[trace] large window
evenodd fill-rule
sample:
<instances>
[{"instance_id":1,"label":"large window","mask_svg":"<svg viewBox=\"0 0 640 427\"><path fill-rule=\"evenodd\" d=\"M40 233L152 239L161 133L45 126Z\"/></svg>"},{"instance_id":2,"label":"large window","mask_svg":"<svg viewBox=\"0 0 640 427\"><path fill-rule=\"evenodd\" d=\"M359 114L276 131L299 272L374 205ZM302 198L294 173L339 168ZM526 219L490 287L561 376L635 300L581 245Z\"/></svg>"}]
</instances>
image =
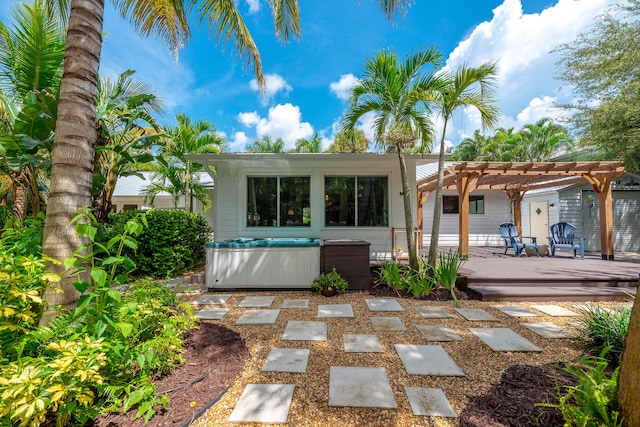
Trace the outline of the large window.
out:
<instances>
[{"instance_id":1,"label":"large window","mask_svg":"<svg viewBox=\"0 0 640 427\"><path fill-rule=\"evenodd\" d=\"M310 211L310 177L247 177L247 226L276 227L298 226L307 227L311 226Z\"/></svg>"},{"instance_id":2,"label":"large window","mask_svg":"<svg viewBox=\"0 0 640 427\"><path fill-rule=\"evenodd\" d=\"M325 177L325 226L388 226L388 177L340 176Z\"/></svg>"},{"instance_id":3,"label":"large window","mask_svg":"<svg viewBox=\"0 0 640 427\"><path fill-rule=\"evenodd\" d=\"M459 196L443 196L443 214L459 214ZM484 214L484 196L480 195L479 196L469 195L469 214Z\"/></svg>"}]
</instances>

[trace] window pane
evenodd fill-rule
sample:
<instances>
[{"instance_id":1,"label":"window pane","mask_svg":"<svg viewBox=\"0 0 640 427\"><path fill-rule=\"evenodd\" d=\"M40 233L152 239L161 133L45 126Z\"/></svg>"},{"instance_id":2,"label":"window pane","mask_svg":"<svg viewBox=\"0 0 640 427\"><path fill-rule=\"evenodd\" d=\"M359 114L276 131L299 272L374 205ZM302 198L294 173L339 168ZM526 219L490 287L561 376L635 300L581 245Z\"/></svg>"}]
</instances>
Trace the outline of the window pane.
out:
<instances>
[{"instance_id":1,"label":"window pane","mask_svg":"<svg viewBox=\"0 0 640 427\"><path fill-rule=\"evenodd\" d=\"M280 226L310 226L310 177L280 177Z\"/></svg>"},{"instance_id":2,"label":"window pane","mask_svg":"<svg viewBox=\"0 0 640 427\"><path fill-rule=\"evenodd\" d=\"M387 188L387 177L357 177L358 189L358 208L357 212L358 218L358 226L388 226L388 206L387 197L388 193Z\"/></svg>"},{"instance_id":3,"label":"window pane","mask_svg":"<svg viewBox=\"0 0 640 427\"><path fill-rule=\"evenodd\" d=\"M277 226L277 177L247 177L247 226Z\"/></svg>"},{"instance_id":4,"label":"window pane","mask_svg":"<svg viewBox=\"0 0 640 427\"><path fill-rule=\"evenodd\" d=\"M355 177L325 177L325 225L330 226L355 226Z\"/></svg>"},{"instance_id":5,"label":"window pane","mask_svg":"<svg viewBox=\"0 0 640 427\"><path fill-rule=\"evenodd\" d=\"M458 196L443 196L443 214L458 214L459 212L458 200Z\"/></svg>"},{"instance_id":6,"label":"window pane","mask_svg":"<svg viewBox=\"0 0 640 427\"><path fill-rule=\"evenodd\" d=\"M470 196L469 199L469 213L472 214L484 214L484 196Z\"/></svg>"}]
</instances>

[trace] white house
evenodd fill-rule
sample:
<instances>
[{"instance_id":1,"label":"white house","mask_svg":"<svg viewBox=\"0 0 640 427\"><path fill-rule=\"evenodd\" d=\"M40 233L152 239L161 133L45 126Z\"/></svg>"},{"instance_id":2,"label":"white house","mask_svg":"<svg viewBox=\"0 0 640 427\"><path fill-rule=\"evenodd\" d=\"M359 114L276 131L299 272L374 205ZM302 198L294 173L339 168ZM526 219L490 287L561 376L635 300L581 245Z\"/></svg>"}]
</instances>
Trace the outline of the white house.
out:
<instances>
[{"instance_id":1,"label":"white house","mask_svg":"<svg viewBox=\"0 0 640 427\"><path fill-rule=\"evenodd\" d=\"M405 219L398 154L354 153L238 153L186 155L188 159L203 164L216 179L213 200L213 212L204 214L213 218L216 241L241 237L262 238L304 237L322 239L348 239L363 240L370 243L370 257L384 259L390 256L394 229L405 229ZM436 161L437 157L409 154L405 156L411 197L414 227L417 223L416 212L416 167L420 164Z\"/></svg>"}]
</instances>

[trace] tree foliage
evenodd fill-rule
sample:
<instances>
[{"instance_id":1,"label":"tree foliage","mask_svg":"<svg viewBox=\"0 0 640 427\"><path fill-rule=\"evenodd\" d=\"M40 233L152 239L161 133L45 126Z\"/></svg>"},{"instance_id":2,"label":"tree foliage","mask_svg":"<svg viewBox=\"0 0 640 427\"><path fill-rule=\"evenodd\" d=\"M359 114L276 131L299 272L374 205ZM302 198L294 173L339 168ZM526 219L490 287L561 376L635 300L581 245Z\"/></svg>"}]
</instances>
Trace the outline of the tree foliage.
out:
<instances>
[{"instance_id":1,"label":"tree foliage","mask_svg":"<svg viewBox=\"0 0 640 427\"><path fill-rule=\"evenodd\" d=\"M327 149L328 152L353 153L362 153L367 151L369 147L369 141L361 129L355 129L353 130L341 131L336 134L334 141Z\"/></svg>"},{"instance_id":2,"label":"tree foliage","mask_svg":"<svg viewBox=\"0 0 640 427\"><path fill-rule=\"evenodd\" d=\"M597 18L592 28L578 36L576 40L561 46L558 51L561 55L558 65L560 69L560 78L572 88L576 99L572 104L563 106L573 113L572 122L583 146L598 147L604 159L611 160L623 159L628 170L640 171L640 48L640 0L629 0L613 6L605 13Z\"/></svg>"}]
</instances>

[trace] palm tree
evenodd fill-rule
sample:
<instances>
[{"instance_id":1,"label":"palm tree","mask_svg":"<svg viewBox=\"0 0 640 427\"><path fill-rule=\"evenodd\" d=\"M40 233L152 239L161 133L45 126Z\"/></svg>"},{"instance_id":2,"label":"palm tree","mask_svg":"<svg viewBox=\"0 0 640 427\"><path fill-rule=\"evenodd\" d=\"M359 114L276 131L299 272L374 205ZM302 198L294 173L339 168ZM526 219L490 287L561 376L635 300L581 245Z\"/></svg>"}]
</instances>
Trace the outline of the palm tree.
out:
<instances>
[{"instance_id":1,"label":"palm tree","mask_svg":"<svg viewBox=\"0 0 640 427\"><path fill-rule=\"evenodd\" d=\"M254 140L252 144L247 147L247 152L254 153L284 153L284 141L282 138L278 138L274 141L269 135L264 135L262 138Z\"/></svg>"},{"instance_id":2,"label":"palm tree","mask_svg":"<svg viewBox=\"0 0 640 427\"><path fill-rule=\"evenodd\" d=\"M463 65L454 72L445 73L442 77L447 83L439 90L432 93L432 100L435 108L443 119L443 126L438 163L438 174L435 198L433 221L428 259L429 265L435 265L442 209L442 200L444 171L445 137L448 124L454 112L461 107L474 107L480 112L483 129L491 126L498 120L498 110L493 104L493 96L497 67L495 63L490 62L481 65L477 68L471 68Z\"/></svg>"},{"instance_id":3,"label":"palm tree","mask_svg":"<svg viewBox=\"0 0 640 427\"><path fill-rule=\"evenodd\" d=\"M41 175L48 166L52 132L50 124L55 124L55 116L57 108L57 93L61 75L65 36L63 27L58 19L48 19L41 0L29 5L21 2L12 9L13 27L9 27L0 21L0 100L2 101L3 121L6 132L0 145L3 149L11 171L14 216L22 221L30 205L32 214L40 212L40 199Z\"/></svg>"},{"instance_id":4,"label":"palm tree","mask_svg":"<svg viewBox=\"0 0 640 427\"><path fill-rule=\"evenodd\" d=\"M149 85L133 78L134 70L127 70L114 81L108 78L99 80L97 103L95 157L94 187L101 189L93 198L93 212L97 219L104 220L111 211L113 193L119 176L135 173L138 164L152 161L151 146L160 136L159 129L153 114L162 111L162 103L156 96Z\"/></svg>"},{"instance_id":5,"label":"palm tree","mask_svg":"<svg viewBox=\"0 0 640 427\"><path fill-rule=\"evenodd\" d=\"M302 138L296 141L296 145L293 151L301 153L318 153L322 152L322 139L316 131L310 139Z\"/></svg>"},{"instance_id":6,"label":"palm tree","mask_svg":"<svg viewBox=\"0 0 640 427\"><path fill-rule=\"evenodd\" d=\"M97 91L99 63L101 53L104 12L104 0L48 0L46 4L51 12L61 14L63 22L68 22L63 75L60 90L60 99L52 159L51 189L43 239L43 252L62 261L76 249L87 243L86 239L78 238L70 221L82 206L90 206L94 155L93 144L95 137L95 100ZM215 0L174 0L170 1L112 0L122 16L130 20L138 32L146 36L152 33L162 40L176 53L191 35L190 22L196 22L204 26L218 42L232 43L234 53L248 66L252 67L261 88L265 87L259 52L234 1ZM300 36L298 0L269 1L273 13L276 37L284 43ZM75 301L77 296L70 281L65 279L61 284L64 294L47 293L45 297L50 307ZM389 19L393 19L407 10L411 2L407 0L379 0L380 6ZM47 323L53 313L46 313L41 320ZM61 273L61 268L51 267L54 272Z\"/></svg>"},{"instance_id":7,"label":"palm tree","mask_svg":"<svg viewBox=\"0 0 640 427\"><path fill-rule=\"evenodd\" d=\"M441 80L435 77L432 70L440 65L441 54L432 47L407 56L403 62L391 51L381 51L366 61L364 76L352 89L348 109L342 120L341 132L354 131L358 120L365 114L371 112L377 114L374 121L375 145L396 152L398 156L402 181L409 263L412 268L418 269L418 262L413 227L413 218L411 204L412 190L409 186L404 155L405 150L412 148L418 140L422 146L429 146L432 135L432 126L428 114L428 106L425 102L427 95L441 87Z\"/></svg>"},{"instance_id":8,"label":"palm tree","mask_svg":"<svg viewBox=\"0 0 640 427\"><path fill-rule=\"evenodd\" d=\"M203 170L203 166L186 159L185 154L219 153L225 150L225 140L216 131L215 126L207 120L192 120L183 113L175 115L177 126L165 128L166 136L162 142L158 153L161 163L160 169L156 170L156 179L162 181L164 187L167 179L175 189L181 188L178 192L185 196L185 209L188 213L193 211L191 200L192 196L202 202L206 207L210 206L210 201L201 187L194 178L195 174ZM175 175L179 177L181 185L177 184L175 180L170 178Z\"/></svg>"},{"instance_id":9,"label":"palm tree","mask_svg":"<svg viewBox=\"0 0 640 427\"><path fill-rule=\"evenodd\" d=\"M525 161L548 161L556 152L565 147L570 147L571 141L567 129L560 125L554 123L548 118L542 118L534 124L529 124L524 126L520 133L521 137L527 148L528 155Z\"/></svg>"},{"instance_id":10,"label":"palm tree","mask_svg":"<svg viewBox=\"0 0 640 427\"><path fill-rule=\"evenodd\" d=\"M484 148L489 144L489 138L481 134L479 130L475 130L473 136L474 137L468 137L462 140L460 144L456 147L452 154L452 160L459 161L470 161L481 160L482 158Z\"/></svg>"}]
</instances>

